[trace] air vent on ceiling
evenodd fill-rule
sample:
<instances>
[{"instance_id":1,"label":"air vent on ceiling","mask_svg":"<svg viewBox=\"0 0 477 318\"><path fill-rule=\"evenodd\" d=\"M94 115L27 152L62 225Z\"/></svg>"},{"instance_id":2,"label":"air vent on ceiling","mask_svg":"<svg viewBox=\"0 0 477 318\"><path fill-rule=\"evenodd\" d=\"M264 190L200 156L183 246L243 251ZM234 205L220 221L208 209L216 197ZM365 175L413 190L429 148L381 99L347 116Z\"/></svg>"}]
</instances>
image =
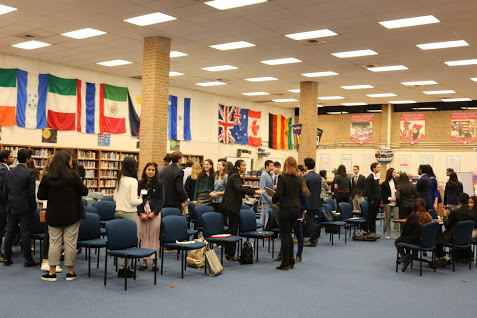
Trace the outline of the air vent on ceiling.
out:
<instances>
[{"instance_id":1,"label":"air vent on ceiling","mask_svg":"<svg viewBox=\"0 0 477 318\"><path fill-rule=\"evenodd\" d=\"M133 76L130 78L138 79L142 80L142 75L137 75L139 76Z\"/></svg>"},{"instance_id":2,"label":"air vent on ceiling","mask_svg":"<svg viewBox=\"0 0 477 318\"><path fill-rule=\"evenodd\" d=\"M270 103L273 101L271 100L262 100L260 101L255 101L253 102L260 103Z\"/></svg>"},{"instance_id":3,"label":"air vent on ceiling","mask_svg":"<svg viewBox=\"0 0 477 318\"><path fill-rule=\"evenodd\" d=\"M377 64L364 64L362 65L358 65L361 67L366 69L381 66Z\"/></svg>"},{"instance_id":4,"label":"air vent on ceiling","mask_svg":"<svg viewBox=\"0 0 477 318\"><path fill-rule=\"evenodd\" d=\"M329 42L322 40L318 39L319 38L314 39L309 39L301 40L299 41L307 45L313 45L326 44Z\"/></svg>"}]
</instances>

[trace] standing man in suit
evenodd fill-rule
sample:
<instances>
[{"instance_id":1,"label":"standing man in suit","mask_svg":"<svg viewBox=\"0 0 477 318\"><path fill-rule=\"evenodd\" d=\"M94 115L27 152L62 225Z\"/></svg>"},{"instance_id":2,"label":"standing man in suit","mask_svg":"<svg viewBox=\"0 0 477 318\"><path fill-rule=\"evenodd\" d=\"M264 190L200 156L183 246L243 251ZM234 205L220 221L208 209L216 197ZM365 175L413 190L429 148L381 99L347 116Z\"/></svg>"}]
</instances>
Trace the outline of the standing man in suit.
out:
<instances>
[{"instance_id":1,"label":"standing man in suit","mask_svg":"<svg viewBox=\"0 0 477 318\"><path fill-rule=\"evenodd\" d=\"M366 235L376 237L376 217L380 207L381 203L381 191L379 181L377 175L380 171L380 163L375 162L370 165L371 173L366 179L365 182L365 193L367 197L368 207L364 231Z\"/></svg>"},{"instance_id":2,"label":"standing man in suit","mask_svg":"<svg viewBox=\"0 0 477 318\"><path fill-rule=\"evenodd\" d=\"M304 246L313 247L317 247L317 236L316 229L315 216L319 214L319 211L322 207L322 202L320 197L322 185L322 180L321 176L314 171L315 165L315 160L311 158L305 158L304 163L304 167L306 172L304 178L306 184L311 194L308 197L308 208L305 219L308 232L310 236L308 241L304 243ZM319 220L318 223L319 226Z\"/></svg>"},{"instance_id":3,"label":"standing man in suit","mask_svg":"<svg viewBox=\"0 0 477 318\"><path fill-rule=\"evenodd\" d=\"M433 209L433 205L431 197L431 181L427 173L428 171L427 165L420 165L418 169L418 174L420 175L420 179L418 180L416 185L419 196L426 202L426 209L428 210Z\"/></svg>"},{"instance_id":4,"label":"standing man in suit","mask_svg":"<svg viewBox=\"0 0 477 318\"><path fill-rule=\"evenodd\" d=\"M2 242L5 235L6 219L6 203L3 199L3 191L4 183L6 175L9 170L9 166L14 163L14 158L10 150L4 150L0 152L0 262L4 261L3 253L1 251Z\"/></svg>"},{"instance_id":5,"label":"standing man in suit","mask_svg":"<svg viewBox=\"0 0 477 318\"><path fill-rule=\"evenodd\" d=\"M165 202L164 207L172 207L180 209L188 204L188 197L184 190L183 181L184 172L179 166L181 162L183 155L181 152L177 151L171 154L171 163L168 165L163 167L161 171L160 178L164 182Z\"/></svg>"},{"instance_id":6,"label":"standing man in suit","mask_svg":"<svg viewBox=\"0 0 477 318\"><path fill-rule=\"evenodd\" d=\"M266 190L267 187L273 189L274 184L271 173L274 168L274 164L272 160L265 160L265 171L260 175L259 186L259 190ZM265 228L269 219L269 214L271 197L265 192L261 196L261 202L263 205L261 218L261 222L263 222Z\"/></svg>"},{"instance_id":7,"label":"standing man in suit","mask_svg":"<svg viewBox=\"0 0 477 318\"><path fill-rule=\"evenodd\" d=\"M276 189L278 181L278 177L280 173L281 166L280 162L276 161L273 164L273 173L271 174L273 182L273 189Z\"/></svg>"},{"instance_id":8,"label":"standing man in suit","mask_svg":"<svg viewBox=\"0 0 477 318\"><path fill-rule=\"evenodd\" d=\"M22 242L22 246L25 259L25 267L37 266L41 263L32 260L30 241L31 231L36 209L35 183L36 179L34 171L28 168L27 165L31 159L31 151L27 149L20 149L18 152L18 165L7 173L4 183L3 195L3 199L6 204L7 220L5 243L4 265L8 266L13 263L11 259L12 249L11 249L13 237L17 229L18 223L20 223L20 231Z\"/></svg>"},{"instance_id":9,"label":"standing man in suit","mask_svg":"<svg viewBox=\"0 0 477 318\"><path fill-rule=\"evenodd\" d=\"M359 203L364 200L365 189L365 182L366 178L365 176L360 174L360 168L358 165L354 165L356 166L353 166L353 172L354 174L351 181L351 198L353 202L353 211L360 211L360 207Z\"/></svg>"}]
</instances>

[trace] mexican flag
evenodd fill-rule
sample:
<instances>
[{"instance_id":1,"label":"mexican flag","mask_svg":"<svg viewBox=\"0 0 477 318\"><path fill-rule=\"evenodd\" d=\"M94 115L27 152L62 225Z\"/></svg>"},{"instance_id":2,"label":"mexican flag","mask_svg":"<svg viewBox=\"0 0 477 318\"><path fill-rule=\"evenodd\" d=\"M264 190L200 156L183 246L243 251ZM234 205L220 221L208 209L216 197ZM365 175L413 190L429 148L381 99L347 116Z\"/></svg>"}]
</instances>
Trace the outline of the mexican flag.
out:
<instances>
[{"instance_id":1,"label":"mexican flag","mask_svg":"<svg viewBox=\"0 0 477 318\"><path fill-rule=\"evenodd\" d=\"M128 114L128 88L114 86L106 84L100 84L100 105L99 109L100 113L100 132L101 134L105 133L120 134L126 133L126 118Z\"/></svg>"},{"instance_id":2,"label":"mexican flag","mask_svg":"<svg viewBox=\"0 0 477 318\"><path fill-rule=\"evenodd\" d=\"M27 97L27 91L28 73L19 69L0 69L0 126L12 126L16 125L17 111L16 113L17 105L21 105L25 108Z\"/></svg>"}]
</instances>

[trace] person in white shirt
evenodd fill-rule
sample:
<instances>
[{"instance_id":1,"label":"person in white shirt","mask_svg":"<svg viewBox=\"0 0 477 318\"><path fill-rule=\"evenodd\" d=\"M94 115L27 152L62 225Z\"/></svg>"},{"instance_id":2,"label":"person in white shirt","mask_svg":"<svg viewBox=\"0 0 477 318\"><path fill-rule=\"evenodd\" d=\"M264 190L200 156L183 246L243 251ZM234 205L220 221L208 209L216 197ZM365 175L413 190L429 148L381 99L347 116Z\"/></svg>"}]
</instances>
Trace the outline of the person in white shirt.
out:
<instances>
[{"instance_id":1,"label":"person in white shirt","mask_svg":"<svg viewBox=\"0 0 477 318\"><path fill-rule=\"evenodd\" d=\"M396 201L396 190L397 186L396 177L396 172L394 168L389 168L386 173L386 179L381 186L381 190L383 203L383 207L385 215L386 223L386 239L391 239L391 215L394 220L399 220L399 208ZM398 238L400 234L400 228L399 223L395 222L394 225L395 238Z\"/></svg>"},{"instance_id":2,"label":"person in white shirt","mask_svg":"<svg viewBox=\"0 0 477 318\"><path fill-rule=\"evenodd\" d=\"M186 161L186 168L182 170L184 170L183 184L185 185L185 183L187 179L190 175L192 171L192 167L194 163L194 161L189 159L189 160Z\"/></svg>"},{"instance_id":3,"label":"person in white shirt","mask_svg":"<svg viewBox=\"0 0 477 318\"><path fill-rule=\"evenodd\" d=\"M121 164L121 169L118 175L116 185L114 196L114 200L116 203L116 214L118 218L131 220L136 223L138 241L140 238L140 226L139 217L137 213L139 205L143 204L142 195L138 196L138 184L136 166L137 164L135 159L130 156L126 156ZM125 260L123 258L122 260L121 266L118 272L118 278L124 278L126 274L128 278L134 278L134 272L126 268Z\"/></svg>"},{"instance_id":4,"label":"person in white shirt","mask_svg":"<svg viewBox=\"0 0 477 318\"><path fill-rule=\"evenodd\" d=\"M353 166L353 174L354 174L351 179L351 198L353 202L353 211L360 211L360 207L359 203L364 200L364 196L365 192L364 188L365 184L366 177L364 175L360 174L360 168L358 165L354 165L356 166Z\"/></svg>"}]
</instances>

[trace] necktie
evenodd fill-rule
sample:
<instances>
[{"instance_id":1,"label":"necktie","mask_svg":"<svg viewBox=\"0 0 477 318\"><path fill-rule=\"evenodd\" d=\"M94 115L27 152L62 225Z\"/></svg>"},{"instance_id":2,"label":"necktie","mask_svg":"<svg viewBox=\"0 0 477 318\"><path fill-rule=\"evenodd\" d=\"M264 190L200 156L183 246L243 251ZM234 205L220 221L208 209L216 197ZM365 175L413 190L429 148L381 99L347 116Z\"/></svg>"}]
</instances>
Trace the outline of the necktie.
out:
<instances>
[{"instance_id":1,"label":"necktie","mask_svg":"<svg viewBox=\"0 0 477 318\"><path fill-rule=\"evenodd\" d=\"M277 176L274 176L274 185L277 185Z\"/></svg>"},{"instance_id":2,"label":"necktie","mask_svg":"<svg viewBox=\"0 0 477 318\"><path fill-rule=\"evenodd\" d=\"M357 183L358 176L355 176L355 185L356 187Z\"/></svg>"}]
</instances>

